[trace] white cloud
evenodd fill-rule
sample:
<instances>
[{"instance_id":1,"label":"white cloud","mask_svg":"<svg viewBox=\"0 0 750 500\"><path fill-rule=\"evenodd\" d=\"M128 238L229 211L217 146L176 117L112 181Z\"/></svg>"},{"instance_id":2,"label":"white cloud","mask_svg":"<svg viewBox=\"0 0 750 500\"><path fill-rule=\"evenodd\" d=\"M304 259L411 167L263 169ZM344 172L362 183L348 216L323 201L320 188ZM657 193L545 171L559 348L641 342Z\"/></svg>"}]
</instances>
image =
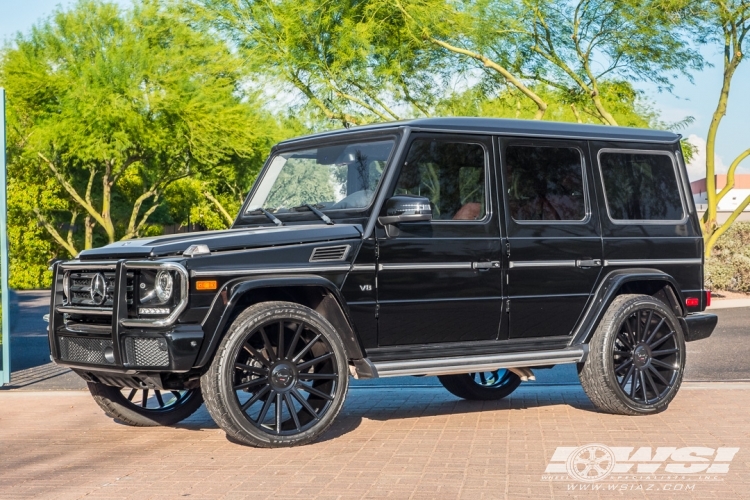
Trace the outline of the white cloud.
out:
<instances>
[{"instance_id":1,"label":"white cloud","mask_svg":"<svg viewBox=\"0 0 750 500\"><path fill-rule=\"evenodd\" d=\"M706 141L702 138L695 134L692 134L687 137L688 142L696 148L692 159L687 165L688 174L690 181L700 180L706 177ZM728 166L724 164L722 158L717 154L715 154L715 174L722 174L727 172Z\"/></svg>"}]
</instances>

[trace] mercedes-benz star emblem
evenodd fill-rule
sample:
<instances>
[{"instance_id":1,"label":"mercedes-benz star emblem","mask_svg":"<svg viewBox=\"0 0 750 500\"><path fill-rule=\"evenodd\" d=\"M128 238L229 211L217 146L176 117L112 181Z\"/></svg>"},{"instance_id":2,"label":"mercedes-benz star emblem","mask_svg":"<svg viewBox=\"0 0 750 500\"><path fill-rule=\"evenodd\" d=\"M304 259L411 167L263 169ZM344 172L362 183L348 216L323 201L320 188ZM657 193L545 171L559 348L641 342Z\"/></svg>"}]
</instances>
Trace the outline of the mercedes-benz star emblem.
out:
<instances>
[{"instance_id":1,"label":"mercedes-benz star emblem","mask_svg":"<svg viewBox=\"0 0 750 500\"><path fill-rule=\"evenodd\" d=\"M105 302L106 298L106 291L107 285L106 280L101 273L97 273L92 277L90 285L90 296L92 301L94 305L101 305Z\"/></svg>"}]
</instances>

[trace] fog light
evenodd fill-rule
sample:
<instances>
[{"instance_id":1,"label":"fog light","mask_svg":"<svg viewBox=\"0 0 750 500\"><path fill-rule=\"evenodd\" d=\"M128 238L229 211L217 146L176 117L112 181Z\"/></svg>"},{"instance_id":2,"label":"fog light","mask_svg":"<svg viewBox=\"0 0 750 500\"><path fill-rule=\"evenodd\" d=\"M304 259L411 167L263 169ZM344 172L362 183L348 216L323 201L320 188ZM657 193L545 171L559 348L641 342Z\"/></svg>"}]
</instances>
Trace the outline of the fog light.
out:
<instances>
[{"instance_id":1,"label":"fog light","mask_svg":"<svg viewBox=\"0 0 750 500\"><path fill-rule=\"evenodd\" d=\"M115 360L114 355L113 348L108 346L104 349L103 353L105 360L109 363L114 363Z\"/></svg>"},{"instance_id":2,"label":"fog light","mask_svg":"<svg viewBox=\"0 0 750 500\"><path fill-rule=\"evenodd\" d=\"M141 315L165 315L169 314L170 310L169 308L139 308L137 312Z\"/></svg>"}]
</instances>

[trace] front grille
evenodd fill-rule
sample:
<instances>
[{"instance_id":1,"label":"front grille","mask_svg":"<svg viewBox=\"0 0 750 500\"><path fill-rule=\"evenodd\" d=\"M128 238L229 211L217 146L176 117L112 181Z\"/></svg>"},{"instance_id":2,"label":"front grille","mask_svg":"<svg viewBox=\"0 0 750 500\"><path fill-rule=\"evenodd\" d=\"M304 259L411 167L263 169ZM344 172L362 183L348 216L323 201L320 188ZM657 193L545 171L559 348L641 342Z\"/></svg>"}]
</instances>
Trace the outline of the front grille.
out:
<instances>
[{"instance_id":1,"label":"front grille","mask_svg":"<svg viewBox=\"0 0 750 500\"><path fill-rule=\"evenodd\" d=\"M128 364L132 366L147 367L161 367L169 365L169 355L167 349L166 340L157 338L128 337L124 339L125 355Z\"/></svg>"},{"instance_id":2,"label":"front grille","mask_svg":"<svg viewBox=\"0 0 750 500\"><path fill-rule=\"evenodd\" d=\"M116 276L114 271L84 270L86 271L70 271L67 275L69 294L65 305L91 307L112 308L116 294ZM133 304L133 294L134 272L128 272L126 288L127 292L126 300L128 305ZM96 288L95 284L98 279L106 284L103 302L96 290L92 295L92 287Z\"/></svg>"},{"instance_id":3,"label":"front grille","mask_svg":"<svg viewBox=\"0 0 750 500\"><path fill-rule=\"evenodd\" d=\"M80 363L93 364L105 364L110 365L114 363L107 360L105 356L105 349L112 348L112 341L107 339L68 337L59 337L60 356L63 360Z\"/></svg>"}]
</instances>

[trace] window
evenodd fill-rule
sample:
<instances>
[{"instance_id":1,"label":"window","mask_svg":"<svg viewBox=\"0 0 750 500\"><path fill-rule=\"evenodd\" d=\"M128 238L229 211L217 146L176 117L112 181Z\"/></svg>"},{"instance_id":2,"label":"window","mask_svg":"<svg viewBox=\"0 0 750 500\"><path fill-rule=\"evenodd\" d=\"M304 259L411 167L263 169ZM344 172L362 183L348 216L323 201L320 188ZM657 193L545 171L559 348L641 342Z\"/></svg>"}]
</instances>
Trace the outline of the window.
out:
<instances>
[{"instance_id":1,"label":"window","mask_svg":"<svg viewBox=\"0 0 750 500\"><path fill-rule=\"evenodd\" d=\"M262 207L274 213L285 213L305 204L312 204L323 210L350 209L361 209L369 206L394 145L394 140L375 142L353 142L279 154L271 162L248 206L248 213Z\"/></svg>"},{"instance_id":2,"label":"window","mask_svg":"<svg viewBox=\"0 0 750 500\"><path fill-rule=\"evenodd\" d=\"M511 217L517 221L582 221L586 215L581 154L576 148L556 147L508 146L506 150L506 162L505 176L508 193L508 204Z\"/></svg>"},{"instance_id":3,"label":"window","mask_svg":"<svg viewBox=\"0 0 750 500\"><path fill-rule=\"evenodd\" d=\"M609 215L614 220L681 220L684 215L675 169L671 156L667 154L628 152L601 152L600 163Z\"/></svg>"},{"instance_id":4,"label":"window","mask_svg":"<svg viewBox=\"0 0 750 500\"><path fill-rule=\"evenodd\" d=\"M408 155L397 182L394 194L411 194L427 197L431 202L434 220L480 220L486 216L485 173L485 151L481 145L432 139L419 139L412 142Z\"/></svg>"}]
</instances>

